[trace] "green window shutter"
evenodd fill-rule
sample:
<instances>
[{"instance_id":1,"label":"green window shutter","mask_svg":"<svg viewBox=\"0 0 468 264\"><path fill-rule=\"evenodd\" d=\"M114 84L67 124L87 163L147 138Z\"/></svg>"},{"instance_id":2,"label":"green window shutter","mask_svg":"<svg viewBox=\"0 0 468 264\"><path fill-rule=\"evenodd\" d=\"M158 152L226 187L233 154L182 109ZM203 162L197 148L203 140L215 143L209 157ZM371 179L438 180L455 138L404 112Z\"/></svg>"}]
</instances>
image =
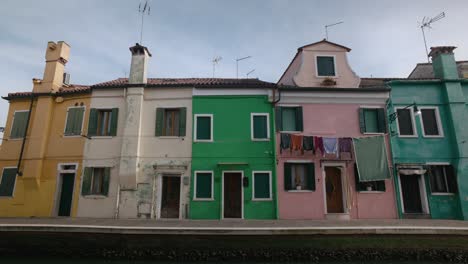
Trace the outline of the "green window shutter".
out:
<instances>
[{"instance_id":1,"label":"green window shutter","mask_svg":"<svg viewBox=\"0 0 468 264\"><path fill-rule=\"evenodd\" d=\"M308 163L307 166L307 171L306 169L307 176L306 174L307 179L306 181L307 185L307 189L315 191L315 164L313 163Z\"/></svg>"},{"instance_id":2,"label":"green window shutter","mask_svg":"<svg viewBox=\"0 0 468 264\"><path fill-rule=\"evenodd\" d=\"M97 132L98 120L98 113L97 109L93 108L91 109L90 110L90 114L88 124L88 137L95 136L96 136Z\"/></svg>"},{"instance_id":3,"label":"green window shutter","mask_svg":"<svg viewBox=\"0 0 468 264\"><path fill-rule=\"evenodd\" d=\"M196 198L199 198L208 199L212 197L212 177L211 173L197 173L196 176L196 187L195 185Z\"/></svg>"},{"instance_id":4,"label":"green window shutter","mask_svg":"<svg viewBox=\"0 0 468 264\"><path fill-rule=\"evenodd\" d=\"M335 70L334 61L334 57L326 56L317 56L317 70L318 76L335 76Z\"/></svg>"},{"instance_id":5,"label":"green window shutter","mask_svg":"<svg viewBox=\"0 0 468 264\"><path fill-rule=\"evenodd\" d=\"M255 116L253 116L253 135L254 139L266 139L268 138L267 123L267 116L259 115Z\"/></svg>"},{"instance_id":6,"label":"green window shutter","mask_svg":"<svg viewBox=\"0 0 468 264\"><path fill-rule=\"evenodd\" d=\"M379 109L377 109L378 129L378 132L383 133L387 133L388 129L387 130L386 119L385 109L381 108Z\"/></svg>"},{"instance_id":7,"label":"green window shutter","mask_svg":"<svg viewBox=\"0 0 468 264\"><path fill-rule=\"evenodd\" d=\"M117 108L113 108L112 110L111 119L111 123L110 136L115 136L117 135L118 119L118 113L119 109Z\"/></svg>"},{"instance_id":8,"label":"green window shutter","mask_svg":"<svg viewBox=\"0 0 468 264\"><path fill-rule=\"evenodd\" d=\"M377 189L377 191L380 191L385 192L386 190L385 181L376 181Z\"/></svg>"},{"instance_id":9,"label":"green window shutter","mask_svg":"<svg viewBox=\"0 0 468 264\"><path fill-rule=\"evenodd\" d=\"M183 107L184 108L180 108L179 123L179 137L185 137L186 135L186 116L187 108Z\"/></svg>"},{"instance_id":10,"label":"green window shutter","mask_svg":"<svg viewBox=\"0 0 468 264\"><path fill-rule=\"evenodd\" d=\"M28 116L30 112L16 112L14 115L13 123L11 132L10 137L11 138L23 138L26 130Z\"/></svg>"},{"instance_id":11,"label":"green window shutter","mask_svg":"<svg viewBox=\"0 0 468 264\"><path fill-rule=\"evenodd\" d=\"M197 123L197 130L196 132L197 138L195 139L200 140L210 140L211 138L211 117L203 116L198 116L196 121Z\"/></svg>"},{"instance_id":12,"label":"green window shutter","mask_svg":"<svg viewBox=\"0 0 468 264\"><path fill-rule=\"evenodd\" d=\"M448 188L449 192L454 193L458 193L457 179L456 172L455 168L451 165L447 165L449 166L445 166L446 173L448 185Z\"/></svg>"},{"instance_id":13,"label":"green window shutter","mask_svg":"<svg viewBox=\"0 0 468 264\"><path fill-rule=\"evenodd\" d=\"M102 183L103 184L102 189L102 195L108 196L110 181L110 174L111 168L108 167L104 169L104 175Z\"/></svg>"},{"instance_id":14,"label":"green window shutter","mask_svg":"<svg viewBox=\"0 0 468 264\"><path fill-rule=\"evenodd\" d=\"M17 169L15 168L7 168L3 170L3 173L2 178L0 184L0 197L12 197L13 195L16 179Z\"/></svg>"},{"instance_id":15,"label":"green window shutter","mask_svg":"<svg viewBox=\"0 0 468 264\"><path fill-rule=\"evenodd\" d=\"M269 173L255 173L254 176L254 191L255 197L253 198L263 199L267 199L271 198L270 195L270 178Z\"/></svg>"},{"instance_id":16,"label":"green window shutter","mask_svg":"<svg viewBox=\"0 0 468 264\"><path fill-rule=\"evenodd\" d=\"M359 119L360 131L361 133L365 133L366 131L365 114L365 109L361 108L359 110Z\"/></svg>"},{"instance_id":17,"label":"green window shutter","mask_svg":"<svg viewBox=\"0 0 468 264\"><path fill-rule=\"evenodd\" d=\"M68 110L66 124L65 131L65 135L73 135L74 131L74 127L75 123L74 122L77 108L71 108L69 109Z\"/></svg>"},{"instance_id":18,"label":"green window shutter","mask_svg":"<svg viewBox=\"0 0 468 264\"><path fill-rule=\"evenodd\" d=\"M303 131L303 108L301 107L296 107L296 131Z\"/></svg>"},{"instance_id":19,"label":"green window shutter","mask_svg":"<svg viewBox=\"0 0 468 264\"><path fill-rule=\"evenodd\" d=\"M285 190L290 190L292 189L291 176L292 165L289 163L284 163L284 186Z\"/></svg>"},{"instance_id":20,"label":"green window shutter","mask_svg":"<svg viewBox=\"0 0 468 264\"><path fill-rule=\"evenodd\" d=\"M164 117L164 108L156 108L156 114L155 131L155 136L158 137L162 136L163 135Z\"/></svg>"},{"instance_id":21,"label":"green window shutter","mask_svg":"<svg viewBox=\"0 0 468 264\"><path fill-rule=\"evenodd\" d=\"M91 191L91 184L93 168L89 167L85 167L84 170L83 180L81 193L82 195L83 196L90 195Z\"/></svg>"},{"instance_id":22,"label":"green window shutter","mask_svg":"<svg viewBox=\"0 0 468 264\"><path fill-rule=\"evenodd\" d=\"M276 107L275 110L275 123L276 131L280 131L283 130L282 123L282 107Z\"/></svg>"}]
</instances>

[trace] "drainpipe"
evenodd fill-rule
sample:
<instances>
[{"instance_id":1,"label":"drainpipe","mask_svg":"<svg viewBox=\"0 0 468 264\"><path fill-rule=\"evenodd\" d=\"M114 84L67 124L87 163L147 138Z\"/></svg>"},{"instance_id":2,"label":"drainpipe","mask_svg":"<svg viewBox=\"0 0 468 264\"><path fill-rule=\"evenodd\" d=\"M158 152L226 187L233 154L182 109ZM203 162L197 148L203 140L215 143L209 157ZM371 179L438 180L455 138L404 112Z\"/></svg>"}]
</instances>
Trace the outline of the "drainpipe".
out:
<instances>
[{"instance_id":1,"label":"drainpipe","mask_svg":"<svg viewBox=\"0 0 468 264\"><path fill-rule=\"evenodd\" d=\"M272 120L275 121L276 119L276 115L275 106L281 99L281 94L277 86L272 89L272 91L273 99L271 105L272 103L273 108L272 113ZM272 143L273 145L273 163L274 175L277 175L277 163L276 142L276 137L273 137ZM275 193L276 197L275 201L276 213L276 219L279 219L279 211L278 184L278 180L276 176L275 178L275 188L273 188L277 191ZM278 89L278 100L274 100L276 99L276 89ZM273 128L275 133L273 134L276 134L276 124L274 128Z\"/></svg>"},{"instance_id":2,"label":"drainpipe","mask_svg":"<svg viewBox=\"0 0 468 264\"><path fill-rule=\"evenodd\" d=\"M19 170L21 169L20 168L23 156L26 138L26 137L29 127L30 120L32 109L34 99L34 95L35 94L31 93L30 104L29 110L26 127L24 132L23 137L20 154L19 157L17 167L17 175L19 176L23 176L23 172Z\"/></svg>"}]
</instances>

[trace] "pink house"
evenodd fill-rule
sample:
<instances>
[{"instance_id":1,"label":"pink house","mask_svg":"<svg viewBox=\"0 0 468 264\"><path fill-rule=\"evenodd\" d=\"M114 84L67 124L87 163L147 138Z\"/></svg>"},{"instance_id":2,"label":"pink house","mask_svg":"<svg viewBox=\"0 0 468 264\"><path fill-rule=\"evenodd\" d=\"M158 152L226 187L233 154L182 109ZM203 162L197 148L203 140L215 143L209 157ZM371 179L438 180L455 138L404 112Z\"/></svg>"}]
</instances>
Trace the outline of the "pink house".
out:
<instances>
[{"instance_id":1,"label":"pink house","mask_svg":"<svg viewBox=\"0 0 468 264\"><path fill-rule=\"evenodd\" d=\"M370 79L360 78L353 72L347 60L347 53L351 49L323 40L322 41L301 47L278 82L279 92L276 96L277 154L278 158L277 167L279 219L352 219L397 218L396 200L393 181L390 176L388 165L381 173L375 173L375 181L363 178L366 164L391 164L385 109L390 90L384 86L384 79ZM382 152L388 156L383 161L373 157L362 159L357 152L353 139L368 138L381 140ZM356 167L356 153L360 159Z\"/></svg>"}]
</instances>

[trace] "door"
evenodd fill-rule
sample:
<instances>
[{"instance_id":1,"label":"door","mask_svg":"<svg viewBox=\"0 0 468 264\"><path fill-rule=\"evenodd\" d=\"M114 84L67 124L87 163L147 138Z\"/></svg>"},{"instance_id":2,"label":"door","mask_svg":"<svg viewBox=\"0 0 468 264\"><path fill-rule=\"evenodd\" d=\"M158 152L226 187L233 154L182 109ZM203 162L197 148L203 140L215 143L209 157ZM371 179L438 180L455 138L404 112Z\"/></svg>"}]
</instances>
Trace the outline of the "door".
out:
<instances>
[{"instance_id":1,"label":"door","mask_svg":"<svg viewBox=\"0 0 468 264\"><path fill-rule=\"evenodd\" d=\"M224 200L224 218L242 218L242 183L241 185L242 177L242 173L235 173L229 172L231 173L224 173L224 184L223 188Z\"/></svg>"},{"instance_id":2,"label":"door","mask_svg":"<svg viewBox=\"0 0 468 264\"><path fill-rule=\"evenodd\" d=\"M163 176L161 206L161 218L179 218L180 206L180 189L181 177L171 176Z\"/></svg>"},{"instance_id":3,"label":"door","mask_svg":"<svg viewBox=\"0 0 468 264\"><path fill-rule=\"evenodd\" d=\"M337 167L325 167L326 181L326 193L327 209L327 213L344 213L343 198L343 192L341 176L341 170Z\"/></svg>"},{"instance_id":4,"label":"door","mask_svg":"<svg viewBox=\"0 0 468 264\"><path fill-rule=\"evenodd\" d=\"M72 201L73 195L73 191L75 174L73 173L63 173L65 174L61 174L62 183L60 187L61 189L60 194L59 205L58 216L70 216L71 214Z\"/></svg>"},{"instance_id":5,"label":"door","mask_svg":"<svg viewBox=\"0 0 468 264\"><path fill-rule=\"evenodd\" d=\"M401 186L403 199L404 209L404 213L423 213L422 207L420 187L419 178L422 176L418 175L400 175Z\"/></svg>"}]
</instances>

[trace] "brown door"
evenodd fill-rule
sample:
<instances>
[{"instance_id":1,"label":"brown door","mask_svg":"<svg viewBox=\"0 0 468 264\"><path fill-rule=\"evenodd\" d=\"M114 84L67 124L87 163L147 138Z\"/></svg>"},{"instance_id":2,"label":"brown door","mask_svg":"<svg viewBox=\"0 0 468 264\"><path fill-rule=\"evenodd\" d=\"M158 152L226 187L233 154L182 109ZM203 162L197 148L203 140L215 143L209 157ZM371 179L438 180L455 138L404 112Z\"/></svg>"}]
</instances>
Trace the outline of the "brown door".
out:
<instances>
[{"instance_id":1,"label":"brown door","mask_svg":"<svg viewBox=\"0 0 468 264\"><path fill-rule=\"evenodd\" d=\"M329 213L344 213L343 200L343 196L341 176L341 170L336 167L325 167L326 181L326 189L327 211Z\"/></svg>"},{"instance_id":2,"label":"brown door","mask_svg":"<svg viewBox=\"0 0 468 264\"><path fill-rule=\"evenodd\" d=\"M168 176L163 176L162 190L161 209L161 218L179 218L180 198L180 177Z\"/></svg>"},{"instance_id":3,"label":"brown door","mask_svg":"<svg viewBox=\"0 0 468 264\"><path fill-rule=\"evenodd\" d=\"M223 189L224 197L224 218L242 218L242 183L241 185L242 177L242 173L224 173L224 191Z\"/></svg>"}]
</instances>

